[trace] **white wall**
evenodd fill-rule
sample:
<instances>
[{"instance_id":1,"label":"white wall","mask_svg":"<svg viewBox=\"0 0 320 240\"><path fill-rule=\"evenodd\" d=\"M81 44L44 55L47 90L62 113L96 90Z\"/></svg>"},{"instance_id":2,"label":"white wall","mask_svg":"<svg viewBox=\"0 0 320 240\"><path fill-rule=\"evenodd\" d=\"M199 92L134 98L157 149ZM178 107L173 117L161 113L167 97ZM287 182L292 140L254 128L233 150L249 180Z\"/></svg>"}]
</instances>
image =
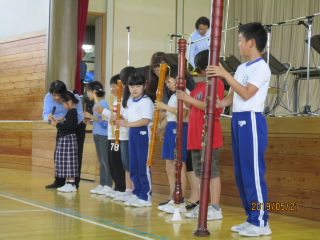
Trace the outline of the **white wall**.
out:
<instances>
[{"instance_id":1,"label":"white wall","mask_svg":"<svg viewBox=\"0 0 320 240\"><path fill-rule=\"evenodd\" d=\"M0 0L0 38L10 37L16 35L48 29L49 13L49 0Z\"/></svg>"}]
</instances>

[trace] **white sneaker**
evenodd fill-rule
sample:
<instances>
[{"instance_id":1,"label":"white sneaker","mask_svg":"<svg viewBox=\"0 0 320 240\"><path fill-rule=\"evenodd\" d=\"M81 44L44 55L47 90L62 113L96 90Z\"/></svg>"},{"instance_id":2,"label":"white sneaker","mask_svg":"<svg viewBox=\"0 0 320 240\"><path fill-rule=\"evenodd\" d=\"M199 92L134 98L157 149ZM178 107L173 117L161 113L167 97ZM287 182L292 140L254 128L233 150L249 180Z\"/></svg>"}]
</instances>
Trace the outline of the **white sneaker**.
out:
<instances>
[{"instance_id":1,"label":"white sneaker","mask_svg":"<svg viewBox=\"0 0 320 240\"><path fill-rule=\"evenodd\" d=\"M72 192L76 192L77 191L76 186L68 183L63 186L59 188L57 188L58 191L68 193Z\"/></svg>"},{"instance_id":2,"label":"white sneaker","mask_svg":"<svg viewBox=\"0 0 320 240\"><path fill-rule=\"evenodd\" d=\"M176 206L171 204L166 204L164 205L158 206L158 209L163 211L169 213L173 214L175 211ZM180 213L184 213L187 212L186 208L184 204L180 204L180 206L178 208Z\"/></svg>"},{"instance_id":3,"label":"white sneaker","mask_svg":"<svg viewBox=\"0 0 320 240\"><path fill-rule=\"evenodd\" d=\"M106 191L105 195L108 197L110 197L114 196L115 192L113 189L109 191Z\"/></svg>"},{"instance_id":4,"label":"white sneaker","mask_svg":"<svg viewBox=\"0 0 320 240\"><path fill-rule=\"evenodd\" d=\"M123 194L115 196L114 199L116 201L123 201L125 202L129 200L132 195L132 192L124 192Z\"/></svg>"},{"instance_id":5,"label":"white sneaker","mask_svg":"<svg viewBox=\"0 0 320 240\"><path fill-rule=\"evenodd\" d=\"M170 204L174 204L174 200L170 200L168 203L161 205L160 204L157 208L162 211L164 210L162 209L164 209L166 205Z\"/></svg>"},{"instance_id":6,"label":"white sneaker","mask_svg":"<svg viewBox=\"0 0 320 240\"><path fill-rule=\"evenodd\" d=\"M114 190L110 187L106 185L104 186L103 187L103 188L97 191L96 190L96 194L105 195L109 192Z\"/></svg>"},{"instance_id":7,"label":"white sneaker","mask_svg":"<svg viewBox=\"0 0 320 240\"><path fill-rule=\"evenodd\" d=\"M102 189L104 187L102 185L98 185L95 189L90 190L91 193L96 194L97 192L98 191Z\"/></svg>"},{"instance_id":8,"label":"white sneaker","mask_svg":"<svg viewBox=\"0 0 320 240\"><path fill-rule=\"evenodd\" d=\"M110 196L113 198L114 198L125 195L126 193L127 192L114 191L114 193Z\"/></svg>"},{"instance_id":9,"label":"white sneaker","mask_svg":"<svg viewBox=\"0 0 320 240\"><path fill-rule=\"evenodd\" d=\"M128 199L128 200L124 202L124 205L127 206L131 206L132 203L139 199L136 195L132 194Z\"/></svg>"},{"instance_id":10,"label":"white sneaker","mask_svg":"<svg viewBox=\"0 0 320 240\"><path fill-rule=\"evenodd\" d=\"M238 225L233 226L231 227L231 231L235 232L239 232L244 230L251 225L249 222L245 222L243 223L242 223Z\"/></svg>"},{"instance_id":11,"label":"white sneaker","mask_svg":"<svg viewBox=\"0 0 320 240\"><path fill-rule=\"evenodd\" d=\"M134 201L132 203L131 201L131 206L138 207L150 207L152 206L152 202L151 201L147 201L142 199L138 199Z\"/></svg>"},{"instance_id":12,"label":"white sneaker","mask_svg":"<svg viewBox=\"0 0 320 240\"><path fill-rule=\"evenodd\" d=\"M256 236L262 236L271 235L272 233L272 232L268 223L267 224L267 225L263 227L259 227L252 224L243 230L239 232L239 235L242 236L247 236L251 237Z\"/></svg>"},{"instance_id":13,"label":"white sneaker","mask_svg":"<svg viewBox=\"0 0 320 240\"><path fill-rule=\"evenodd\" d=\"M220 207L219 211L215 209L211 206L208 207L207 220L216 220L221 219L223 218L222 213L222 211ZM199 205L197 205L193 210L185 214L186 217L191 218L198 218L199 212Z\"/></svg>"},{"instance_id":14,"label":"white sneaker","mask_svg":"<svg viewBox=\"0 0 320 240\"><path fill-rule=\"evenodd\" d=\"M217 211L214 207L210 206L208 207L207 220L216 220L221 219L223 218L222 214L222 210L221 208L218 210Z\"/></svg>"}]
</instances>

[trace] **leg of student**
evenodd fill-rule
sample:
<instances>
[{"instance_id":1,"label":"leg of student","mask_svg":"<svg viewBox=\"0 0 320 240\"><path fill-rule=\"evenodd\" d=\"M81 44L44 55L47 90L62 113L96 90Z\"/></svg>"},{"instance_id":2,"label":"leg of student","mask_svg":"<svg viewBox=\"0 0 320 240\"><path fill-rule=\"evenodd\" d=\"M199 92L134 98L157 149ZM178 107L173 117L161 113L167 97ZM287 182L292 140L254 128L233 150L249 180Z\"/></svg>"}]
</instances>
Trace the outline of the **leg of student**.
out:
<instances>
[{"instance_id":1,"label":"leg of student","mask_svg":"<svg viewBox=\"0 0 320 240\"><path fill-rule=\"evenodd\" d=\"M138 155L139 153L138 144L140 139L138 139L140 130L139 132L136 128L130 128L129 131L129 149L130 169L130 177L133 183L134 187L133 194L139 197L140 193L141 187L139 179L139 167L138 169L139 159Z\"/></svg>"},{"instance_id":2,"label":"leg of student","mask_svg":"<svg viewBox=\"0 0 320 240\"><path fill-rule=\"evenodd\" d=\"M251 218L251 223L257 226L265 226L269 216L263 204L268 202L266 182L264 178L265 172L265 161L264 156L267 146L267 127L265 119L261 113L243 113L245 123L245 126L239 127L240 139L242 140L240 143L240 155L242 178L246 197Z\"/></svg>"},{"instance_id":3,"label":"leg of student","mask_svg":"<svg viewBox=\"0 0 320 240\"><path fill-rule=\"evenodd\" d=\"M210 184L210 191L211 205L214 205L219 206L220 203L221 187L220 171L219 164L219 149L214 149L212 155L212 168Z\"/></svg>"},{"instance_id":4,"label":"leg of student","mask_svg":"<svg viewBox=\"0 0 320 240\"><path fill-rule=\"evenodd\" d=\"M129 151L128 140L121 140L120 143L120 147L122 164L125 170L126 192L127 191L132 191L134 187L133 184L133 183L130 177L130 164Z\"/></svg>"},{"instance_id":5,"label":"leg of student","mask_svg":"<svg viewBox=\"0 0 320 240\"><path fill-rule=\"evenodd\" d=\"M244 208L247 216L248 216L246 221L250 223L251 223L251 220L250 207L253 207L248 205L244 184L242 176L241 162L240 151L240 144L243 139L241 139L242 135L241 137L240 131L243 126L245 120L243 118L240 113L233 113L232 124L232 145L234 161L234 165L235 177L239 192L242 202ZM240 123L242 126L239 126Z\"/></svg>"},{"instance_id":6,"label":"leg of student","mask_svg":"<svg viewBox=\"0 0 320 240\"><path fill-rule=\"evenodd\" d=\"M81 176L82 161L83 155L83 149L85 138L86 123L85 125L82 121L78 126L76 130L77 141L78 145L78 176L76 179L76 187L79 188L79 184Z\"/></svg>"},{"instance_id":7,"label":"leg of student","mask_svg":"<svg viewBox=\"0 0 320 240\"><path fill-rule=\"evenodd\" d=\"M189 183L191 191L190 197L189 197L188 201L194 203L198 201L199 199L199 193L198 189L199 183L196 178L194 171L193 172L192 159L191 150L189 150L187 151L187 155L186 166L187 176Z\"/></svg>"},{"instance_id":8,"label":"leg of student","mask_svg":"<svg viewBox=\"0 0 320 240\"><path fill-rule=\"evenodd\" d=\"M108 162L108 147L107 149L108 143L108 137L106 136L98 135L94 135L94 140L97 152L100 165L100 185L105 186L112 187L112 179L110 169Z\"/></svg>"},{"instance_id":9,"label":"leg of student","mask_svg":"<svg viewBox=\"0 0 320 240\"><path fill-rule=\"evenodd\" d=\"M147 127L140 127L138 131L139 137L137 141L138 159L137 166L138 164L138 177L140 184L140 194L137 196L141 199L146 201L150 201L151 200L152 188L151 176L150 167L146 165L148 160L149 142L149 131Z\"/></svg>"},{"instance_id":10,"label":"leg of student","mask_svg":"<svg viewBox=\"0 0 320 240\"><path fill-rule=\"evenodd\" d=\"M166 169L169 185L169 194L168 199L172 199L172 195L174 190L175 182L175 168L174 161L172 160L165 159L166 163Z\"/></svg>"},{"instance_id":11,"label":"leg of student","mask_svg":"<svg viewBox=\"0 0 320 240\"><path fill-rule=\"evenodd\" d=\"M126 187L125 184L125 172L124 168L122 164L121 155L120 144L116 145L116 144L112 146L112 142L113 144L115 143L109 140L109 149L108 147L110 154L109 153L110 172L111 170L113 180L115 184L114 190L122 192L124 192Z\"/></svg>"}]
</instances>

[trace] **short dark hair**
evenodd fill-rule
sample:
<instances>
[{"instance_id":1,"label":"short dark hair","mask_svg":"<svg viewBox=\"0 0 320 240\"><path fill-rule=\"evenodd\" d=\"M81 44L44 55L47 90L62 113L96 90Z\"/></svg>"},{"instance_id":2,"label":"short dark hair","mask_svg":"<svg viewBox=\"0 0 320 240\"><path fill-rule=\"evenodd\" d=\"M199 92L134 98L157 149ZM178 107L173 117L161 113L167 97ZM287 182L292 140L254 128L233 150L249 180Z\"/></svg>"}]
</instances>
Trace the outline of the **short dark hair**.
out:
<instances>
[{"instance_id":1,"label":"short dark hair","mask_svg":"<svg viewBox=\"0 0 320 240\"><path fill-rule=\"evenodd\" d=\"M92 91L96 90L96 93L97 97L104 97L105 93L103 90L103 85L98 81L92 81L94 82L89 82L87 86L87 89Z\"/></svg>"},{"instance_id":2,"label":"short dark hair","mask_svg":"<svg viewBox=\"0 0 320 240\"><path fill-rule=\"evenodd\" d=\"M114 75L112 78L111 76L110 82L110 86L112 84L116 84L116 86L119 79L120 81L120 74L118 74Z\"/></svg>"},{"instance_id":3,"label":"short dark hair","mask_svg":"<svg viewBox=\"0 0 320 240\"><path fill-rule=\"evenodd\" d=\"M204 50L200 52L196 55L194 60L196 68L197 70L198 68L197 72L200 72L200 70L205 70L207 68L209 59L209 50L207 49L208 50Z\"/></svg>"},{"instance_id":4,"label":"short dark hair","mask_svg":"<svg viewBox=\"0 0 320 240\"><path fill-rule=\"evenodd\" d=\"M135 67L130 66L123 68L120 72L120 80L121 80L123 85L127 85L128 80L129 76L135 73L136 73L136 69L134 68Z\"/></svg>"},{"instance_id":5,"label":"short dark hair","mask_svg":"<svg viewBox=\"0 0 320 240\"><path fill-rule=\"evenodd\" d=\"M59 80L56 80L54 81L50 84L49 91L51 94L62 94L66 92L67 92L67 88L64 82L63 82Z\"/></svg>"},{"instance_id":6,"label":"short dark hair","mask_svg":"<svg viewBox=\"0 0 320 240\"><path fill-rule=\"evenodd\" d=\"M241 25L240 25L239 29L239 33L243 34L242 35L247 41L253 39L256 41L256 46L259 51L262 52L266 45L267 41L267 32L263 25L259 22L251 22L253 23L249 23Z\"/></svg>"},{"instance_id":7,"label":"short dark hair","mask_svg":"<svg viewBox=\"0 0 320 240\"><path fill-rule=\"evenodd\" d=\"M74 104L78 104L79 102L79 101L72 92L67 91L65 92L61 95L61 98L62 102L68 102L70 99Z\"/></svg>"},{"instance_id":8,"label":"short dark hair","mask_svg":"<svg viewBox=\"0 0 320 240\"><path fill-rule=\"evenodd\" d=\"M197 20L195 24L195 28L198 29L200 24L204 25L208 25L206 26L210 27L210 21L207 17L203 16L198 19Z\"/></svg>"}]
</instances>

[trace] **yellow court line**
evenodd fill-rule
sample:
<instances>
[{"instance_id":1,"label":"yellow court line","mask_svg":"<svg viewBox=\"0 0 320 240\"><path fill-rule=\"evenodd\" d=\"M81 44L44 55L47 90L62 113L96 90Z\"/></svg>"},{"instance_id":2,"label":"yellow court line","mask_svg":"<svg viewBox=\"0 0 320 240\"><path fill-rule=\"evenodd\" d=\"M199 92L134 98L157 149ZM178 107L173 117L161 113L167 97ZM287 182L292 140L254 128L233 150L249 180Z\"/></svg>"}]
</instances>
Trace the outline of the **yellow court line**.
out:
<instances>
[{"instance_id":1,"label":"yellow court line","mask_svg":"<svg viewBox=\"0 0 320 240\"><path fill-rule=\"evenodd\" d=\"M66 216L76 219L99 226L105 228L110 229L115 231L120 232L124 234L129 235L142 239L148 240L152 240L153 238L146 237L123 230L119 229L106 225L102 224L86 219L79 217L66 213L56 210L45 207L32 203L22 200L12 197L7 196L2 194L0 194L0 196L13 200L26 204L33 206L50 211L56 213Z\"/></svg>"}]
</instances>

